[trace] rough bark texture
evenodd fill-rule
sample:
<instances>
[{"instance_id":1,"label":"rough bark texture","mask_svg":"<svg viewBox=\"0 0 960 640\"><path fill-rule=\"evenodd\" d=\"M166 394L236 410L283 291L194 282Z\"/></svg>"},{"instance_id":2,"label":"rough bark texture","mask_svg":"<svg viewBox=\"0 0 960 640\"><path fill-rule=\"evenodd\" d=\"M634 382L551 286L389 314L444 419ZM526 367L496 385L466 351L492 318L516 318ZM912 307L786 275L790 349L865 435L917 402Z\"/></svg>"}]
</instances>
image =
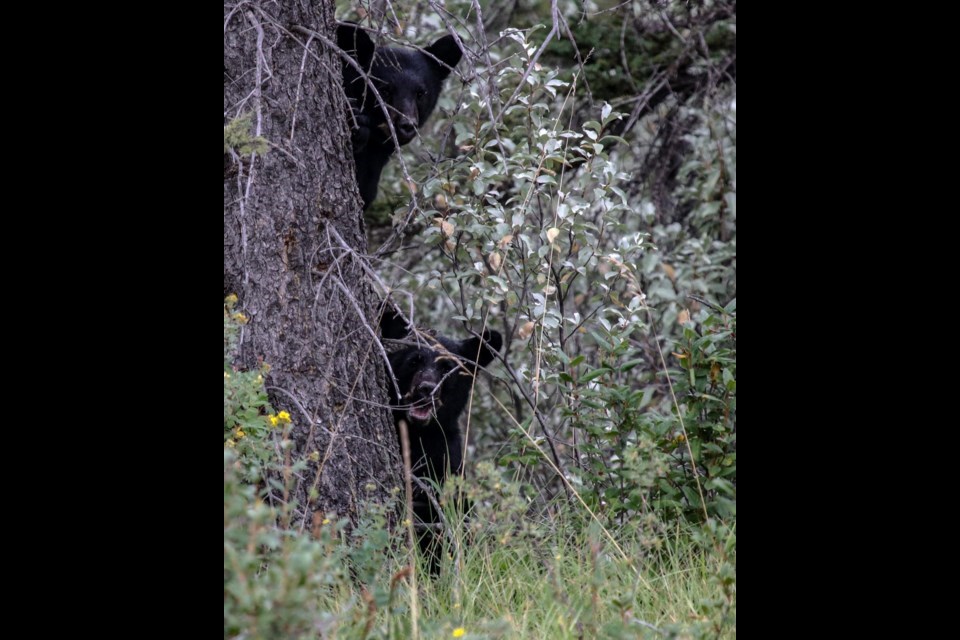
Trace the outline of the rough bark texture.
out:
<instances>
[{"instance_id":1,"label":"rough bark texture","mask_svg":"<svg viewBox=\"0 0 960 640\"><path fill-rule=\"evenodd\" d=\"M239 365L254 368L262 360L272 366L266 384L274 409L289 411L294 421L294 460L308 459L307 469L296 476L293 493L308 527L312 514L333 512L355 519L362 500L386 500L401 478L396 437L387 409L382 358L376 335L377 298L362 270L366 244L341 89L339 58L320 38L310 37L308 29L334 39L333 0L302 0L296 3L250 2L224 6L224 123L244 114L252 115L252 133L264 137L271 145L267 154L225 154L224 191L224 294L238 293L242 310L251 320L244 330Z\"/></svg>"}]
</instances>

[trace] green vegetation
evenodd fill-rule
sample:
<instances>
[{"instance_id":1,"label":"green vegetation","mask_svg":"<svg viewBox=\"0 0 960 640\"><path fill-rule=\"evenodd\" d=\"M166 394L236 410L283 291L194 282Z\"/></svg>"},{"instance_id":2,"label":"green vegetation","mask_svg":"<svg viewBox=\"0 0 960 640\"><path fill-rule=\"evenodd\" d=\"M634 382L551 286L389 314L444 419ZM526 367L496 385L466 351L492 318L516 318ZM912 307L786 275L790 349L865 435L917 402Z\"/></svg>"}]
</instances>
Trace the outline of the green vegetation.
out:
<instances>
[{"instance_id":1,"label":"green vegetation","mask_svg":"<svg viewBox=\"0 0 960 640\"><path fill-rule=\"evenodd\" d=\"M578 493L586 503L559 497L531 510L530 487L489 463L479 463L470 479L446 485L442 503L449 505L456 490L464 490L475 507L467 519L448 509L450 540L439 578L429 579L418 553L409 553L405 528L391 533L384 523L393 505L370 505L367 518L354 528L333 516L318 518L307 532L290 521L290 510L269 507L259 496L267 482L280 492L300 468L275 454L288 448L289 415L269 413L260 372L241 373L229 368L229 354L244 317L225 305L224 592L224 637L279 638L411 638L416 608L417 630L423 638L463 637L468 638L697 638L736 637L736 530L734 517L695 526L682 517L684 483L681 464L670 464L668 450L677 447L667 440L644 451L660 451L657 470L645 468L636 454L624 465L613 461L606 476L632 488L621 494L591 486ZM730 354L705 346L703 338L691 340L690 372L702 371L704 386L717 385L716 364ZM642 486L649 492L660 480L668 486L648 514L630 502ZM720 497L729 495L707 483L711 511L723 511ZM688 431L693 442L712 423L687 419ZM414 589L408 567L414 566L420 578ZM622 392L615 387L599 386L610 391L607 401ZM598 471L588 475L596 483L605 476ZM601 508L598 496L606 496L612 503ZM633 410L629 397L620 399L623 407ZM693 393L691 403L707 402Z\"/></svg>"},{"instance_id":2,"label":"green vegetation","mask_svg":"<svg viewBox=\"0 0 960 640\"><path fill-rule=\"evenodd\" d=\"M324 637L349 638L413 638L411 609L415 607L421 638L449 638L460 628L466 638L556 638L735 637L735 528L714 523L700 530L679 524L653 538L642 535L643 523L632 523L611 532L584 521L577 508L557 501L541 515L519 514L520 500L504 512L504 495L518 495L518 488L505 480L473 490L479 509L467 522L455 522L452 530L460 551L447 556L439 579L426 579L424 570L414 592L406 567L420 559L406 553L404 532L387 534L379 511L348 533L344 522L320 521L311 534L276 524L283 516L256 499L253 487L239 479L236 453L224 450L224 611L225 637L277 638Z\"/></svg>"},{"instance_id":3,"label":"green vegetation","mask_svg":"<svg viewBox=\"0 0 960 640\"><path fill-rule=\"evenodd\" d=\"M469 435L465 479L446 483L441 500L446 508L461 489L474 506L468 518L447 508L446 553L439 578L431 579L407 543L408 529L387 527L399 505L370 505L365 521L352 525L328 513L308 525L291 521L292 508L281 499L304 462L290 459L290 417L269 408L261 371L235 372L230 362L244 319L229 298L224 308L224 638L732 638L736 636L736 161L735 5L639 2L625 5L559 4L569 23L537 57L549 28L501 28L485 37L463 29L474 19L472 3L454 0L445 5L465 39L472 36L471 53L457 68L467 82L449 81L429 128L384 171L380 197L367 215L380 294L414 310L416 325L450 334L493 327L505 336L504 358L479 379L464 430ZM429 39L439 30L441 18L417 5L395 7L407 33ZM519 2L510 25L549 22L550 3ZM484 20L495 24L502 2L483 2Z\"/></svg>"},{"instance_id":4,"label":"green vegetation","mask_svg":"<svg viewBox=\"0 0 960 640\"><path fill-rule=\"evenodd\" d=\"M224 154L235 152L241 156L256 153L262 154L267 152L268 144L264 138L250 134L252 116L248 114L232 121L224 127Z\"/></svg>"}]
</instances>

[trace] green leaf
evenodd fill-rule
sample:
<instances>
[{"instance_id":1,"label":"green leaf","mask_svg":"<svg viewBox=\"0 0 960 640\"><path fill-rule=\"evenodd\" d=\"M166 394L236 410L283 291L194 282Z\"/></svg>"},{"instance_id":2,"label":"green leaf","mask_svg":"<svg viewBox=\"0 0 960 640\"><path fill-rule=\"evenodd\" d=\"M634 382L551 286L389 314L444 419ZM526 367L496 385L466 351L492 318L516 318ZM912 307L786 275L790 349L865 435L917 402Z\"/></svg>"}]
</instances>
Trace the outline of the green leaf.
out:
<instances>
[{"instance_id":1,"label":"green leaf","mask_svg":"<svg viewBox=\"0 0 960 640\"><path fill-rule=\"evenodd\" d=\"M646 360L642 358L634 359L625 362L618 367L619 371L624 372L629 371L638 365L646 362Z\"/></svg>"},{"instance_id":2,"label":"green leaf","mask_svg":"<svg viewBox=\"0 0 960 640\"><path fill-rule=\"evenodd\" d=\"M638 408L642 409L647 406L650 402L655 392L655 387L651 386L645 389L643 393L643 397L638 404Z\"/></svg>"},{"instance_id":3,"label":"green leaf","mask_svg":"<svg viewBox=\"0 0 960 640\"><path fill-rule=\"evenodd\" d=\"M605 124L613 111L613 107L610 104L605 102L601 110L601 119Z\"/></svg>"},{"instance_id":4,"label":"green leaf","mask_svg":"<svg viewBox=\"0 0 960 640\"><path fill-rule=\"evenodd\" d=\"M596 369L592 370L587 373L580 378L580 382L584 384L589 382L602 376L613 371L608 367L603 367Z\"/></svg>"}]
</instances>

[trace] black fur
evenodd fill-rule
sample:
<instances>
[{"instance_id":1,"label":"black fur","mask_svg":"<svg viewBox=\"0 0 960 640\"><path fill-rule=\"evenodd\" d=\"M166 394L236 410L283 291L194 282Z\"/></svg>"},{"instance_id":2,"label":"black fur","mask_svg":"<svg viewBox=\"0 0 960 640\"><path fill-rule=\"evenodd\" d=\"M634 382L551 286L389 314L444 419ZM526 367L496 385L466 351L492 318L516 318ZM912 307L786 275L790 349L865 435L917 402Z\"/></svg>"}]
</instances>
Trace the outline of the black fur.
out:
<instances>
[{"instance_id":1,"label":"black fur","mask_svg":"<svg viewBox=\"0 0 960 640\"><path fill-rule=\"evenodd\" d=\"M483 342L477 337L456 341L441 337L420 337L421 346L408 346L389 355L390 368L394 374L398 390L389 385L395 423L400 438L399 424L402 419L407 422L410 445L412 474L428 485L442 485L448 474L462 475L463 443L458 421L468 401L474 377L478 368L488 365L502 346L502 337L497 331L484 331ZM414 513L419 522L431 524L438 522L439 518L422 487L414 483ZM384 337L402 337L405 332L395 316L390 316L381 326ZM437 568L433 533L428 529L420 539L421 547L430 557L432 570Z\"/></svg>"},{"instance_id":2,"label":"black fur","mask_svg":"<svg viewBox=\"0 0 960 640\"><path fill-rule=\"evenodd\" d=\"M396 148L412 141L435 108L443 82L462 57L462 51L454 38L449 35L440 38L423 51L391 47L377 49L365 31L355 24L342 23L337 26L337 45L356 60L386 104L386 110L380 105L364 77L353 65L343 62L343 86L352 111L350 121L358 184L365 210L375 198L382 170ZM396 142L387 124L385 110L389 114L396 136Z\"/></svg>"}]
</instances>

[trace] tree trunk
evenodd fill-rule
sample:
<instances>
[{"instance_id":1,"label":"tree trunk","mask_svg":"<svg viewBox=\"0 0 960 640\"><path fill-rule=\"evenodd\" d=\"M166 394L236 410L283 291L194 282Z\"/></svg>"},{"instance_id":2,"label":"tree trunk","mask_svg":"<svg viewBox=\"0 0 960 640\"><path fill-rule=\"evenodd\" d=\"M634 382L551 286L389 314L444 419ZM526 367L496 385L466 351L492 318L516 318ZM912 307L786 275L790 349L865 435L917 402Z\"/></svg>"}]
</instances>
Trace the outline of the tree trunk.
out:
<instances>
[{"instance_id":1,"label":"tree trunk","mask_svg":"<svg viewBox=\"0 0 960 640\"><path fill-rule=\"evenodd\" d=\"M384 369L376 328L377 298L363 271L366 243L341 88L340 59L314 32L334 41L333 0L305 0L295 3L251 2L224 5L224 124L249 113L252 134L261 136L270 144L266 154L225 152L224 199L224 294L236 293L249 322L243 332L239 365L250 368L264 361L271 366L266 385L275 410L287 410L293 418L294 461L307 459L306 469L296 475L289 498L296 499L302 522L309 527L312 515L333 512L355 520L362 500L384 501L401 479L397 440L387 407Z\"/></svg>"}]
</instances>

